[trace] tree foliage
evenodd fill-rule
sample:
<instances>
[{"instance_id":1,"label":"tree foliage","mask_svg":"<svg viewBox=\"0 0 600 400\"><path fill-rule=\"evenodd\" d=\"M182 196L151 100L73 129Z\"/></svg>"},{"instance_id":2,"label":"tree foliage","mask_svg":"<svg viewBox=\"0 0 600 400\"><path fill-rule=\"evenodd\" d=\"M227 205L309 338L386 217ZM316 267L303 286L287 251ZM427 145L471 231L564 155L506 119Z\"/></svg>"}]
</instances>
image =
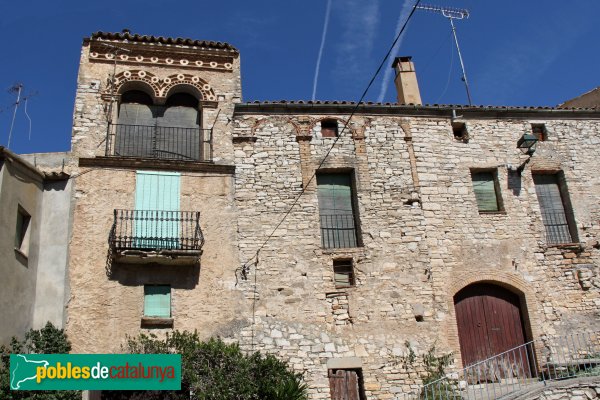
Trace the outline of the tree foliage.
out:
<instances>
[{"instance_id":1,"label":"tree foliage","mask_svg":"<svg viewBox=\"0 0 600 400\"><path fill-rule=\"evenodd\" d=\"M13 337L10 344L0 346L0 399L13 400L27 399L36 400L70 400L81 399L81 392L75 391L12 391L10 388L10 378L9 374L10 360L10 354L63 354L68 353L71 349L71 345L64 331L55 327L52 323L48 322L42 329L36 330L31 329L25 335L23 341Z\"/></svg>"},{"instance_id":2,"label":"tree foliage","mask_svg":"<svg viewBox=\"0 0 600 400\"><path fill-rule=\"evenodd\" d=\"M302 375L292 372L287 364L272 355L264 355L258 352L248 355L243 353L238 344L227 344L216 337L204 342L200 341L197 333L175 331L166 335L165 339L159 339L154 335L141 334L137 337L128 339L126 350L131 353L182 354L182 390L172 392L158 391L154 392L146 391L133 392L129 391L119 391L103 392L103 399L115 400L128 399L132 400L143 399L173 399L232 400L268 399L273 400L306 400L306 386L302 381Z\"/></svg>"}]
</instances>

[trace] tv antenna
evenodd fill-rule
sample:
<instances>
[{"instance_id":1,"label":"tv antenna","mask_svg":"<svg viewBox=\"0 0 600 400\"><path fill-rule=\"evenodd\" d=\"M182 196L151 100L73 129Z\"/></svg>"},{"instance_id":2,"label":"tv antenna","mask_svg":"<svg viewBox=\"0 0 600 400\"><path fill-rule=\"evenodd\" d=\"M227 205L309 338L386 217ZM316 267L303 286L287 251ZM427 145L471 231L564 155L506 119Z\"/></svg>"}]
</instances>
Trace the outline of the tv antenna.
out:
<instances>
[{"instance_id":1,"label":"tv antenna","mask_svg":"<svg viewBox=\"0 0 600 400\"><path fill-rule=\"evenodd\" d=\"M467 9L461 9L428 5L419 5L415 8L441 14L449 20L457 50L460 62L462 73L461 80L464 82L468 99L469 105L472 105L472 101L464 64L461 53L458 40L455 26L453 20L456 19L460 20L468 18L470 14Z\"/></svg>"},{"instance_id":2,"label":"tv antenna","mask_svg":"<svg viewBox=\"0 0 600 400\"><path fill-rule=\"evenodd\" d=\"M38 93L32 93L26 96L22 96L23 92L23 84L17 83L8 89L8 93L15 93L17 97L14 107L13 115L10 127L7 145L7 148L10 149L10 147L14 125L18 108L21 102L24 102L25 107L24 110L26 116L29 122L29 139L31 139L31 119L27 111L27 102L29 98L37 94Z\"/></svg>"}]
</instances>

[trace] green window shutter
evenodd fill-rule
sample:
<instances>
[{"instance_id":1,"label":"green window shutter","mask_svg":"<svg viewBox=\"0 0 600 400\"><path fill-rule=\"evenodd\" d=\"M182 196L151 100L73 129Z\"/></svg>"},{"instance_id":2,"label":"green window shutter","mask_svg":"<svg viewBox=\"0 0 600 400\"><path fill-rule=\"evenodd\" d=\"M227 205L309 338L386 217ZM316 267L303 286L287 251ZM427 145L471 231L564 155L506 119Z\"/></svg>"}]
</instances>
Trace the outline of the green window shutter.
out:
<instances>
[{"instance_id":1,"label":"green window shutter","mask_svg":"<svg viewBox=\"0 0 600 400\"><path fill-rule=\"evenodd\" d=\"M180 173L144 171L137 171L136 178L135 215L135 227L134 231L136 247L141 248L164 249L175 249L179 247L179 228L180 186Z\"/></svg>"},{"instance_id":2,"label":"green window shutter","mask_svg":"<svg viewBox=\"0 0 600 400\"><path fill-rule=\"evenodd\" d=\"M557 175L553 174L535 174L533 177L542 216L543 222L545 226L547 241L552 244L563 243L571 243L572 241L569 225L562 198Z\"/></svg>"},{"instance_id":3,"label":"green window shutter","mask_svg":"<svg viewBox=\"0 0 600 400\"><path fill-rule=\"evenodd\" d=\"M495 186L494 174L491 172L472 172L473 187L479 211L499 211L498 201Z\"/></svg>"},{"instance_id":4,"label":"green window shutter","mask_svg":"<svg viewBox=\"0 0 600 400\"><path fill-rule=\"evenodd\" d=\"M148 317L152 317L171 318L171 287L168 285L144 285L144 315Z\"/></svg>"},{"instance_id":5,"label":"green window shutter","mask_svg":"<svg viewBox=\"0 0 600 400\"><path fill-rule=\"evenodd\" d=\"M357 240L355 222L355 218L352 201L352 184L350 174L319 174L317 177L317 190L321 227L322 246L328 248L357 247Z\"/></svg>"}]
</instances>

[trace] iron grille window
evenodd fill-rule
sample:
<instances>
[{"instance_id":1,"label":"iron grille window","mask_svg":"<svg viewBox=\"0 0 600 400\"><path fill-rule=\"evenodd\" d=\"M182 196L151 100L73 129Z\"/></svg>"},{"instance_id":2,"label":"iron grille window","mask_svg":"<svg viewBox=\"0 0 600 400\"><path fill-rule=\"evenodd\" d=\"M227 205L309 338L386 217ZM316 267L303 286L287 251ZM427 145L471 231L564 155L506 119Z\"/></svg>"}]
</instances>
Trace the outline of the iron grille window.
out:
<instances>
[{"instance_id":1,"label":"iron grille window","mask_svg":"<svg viewBox=\"0 0 600 400\"><path fill-rule=\"evenodd\" d=\"M471 173L474 191L479 211L482 212L493 212L502 210L499 192L499 187L496 177L495 171L472 171Z\"/></svg>"},{"instance_id":2,"label":"iron grille window","mask_svg":"<svg viewBox=\"0 0 600 400\"><path fill-rule=\"evenodd\" d=\"M357 219L354 210L354 192L350 173L340 173L328 174L317 174L317 190L320 216L321 236L321 240L323 248L342 248L357 247L358 243L357 236Z\"/></svg>"},{"instance_id":3,"label":"iron grille window","mask_svg":"<svg viewBox=\"0 0 600 400\"><path fill-rule=\"evenodd\" d=\"M576 234L573 216L566 188L561 188L561 182L557 174L535 174L533 177L534 181L543 221L545 227L546 239L549 244L573 243L576 238Z\"/></svg>"},{"instance_id":4,"label":"iron grille window","mask_svg":"<svg viewBox=\"0 0 600 400\"><path fill-rule=\"evenodd\" d=\"M351 287L355 285L355 280L354 276L352 259L344 259L340 260L334 260L333 263L335 286L337 288Z\"/></svg>"}]
</instances>

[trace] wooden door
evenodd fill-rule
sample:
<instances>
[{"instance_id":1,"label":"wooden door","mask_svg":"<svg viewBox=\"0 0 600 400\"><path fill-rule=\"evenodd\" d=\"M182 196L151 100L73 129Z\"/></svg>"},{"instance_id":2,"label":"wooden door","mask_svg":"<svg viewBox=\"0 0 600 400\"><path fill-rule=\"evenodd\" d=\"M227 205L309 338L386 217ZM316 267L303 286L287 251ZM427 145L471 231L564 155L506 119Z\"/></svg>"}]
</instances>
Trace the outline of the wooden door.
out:
<instances>
[{"instance_id":1,"label":"wooden door","mask_svg":"<svg viewBox=\"0 0 600 400\"><path fill-rule=\"evenodd\" d=\"M329 375L331 398L333 400L362 400L364 396L361 396L360 381L358 373L356 370L330 370Z\"/></svg>"},{"instance_id":2,"label":"wooden door","mask_svg":"<svg viewBox=\"0 0 600 400\"><path fill-rule=\"evenodd\" d=\"M519 297L508 290L492 284L475 284L466 287L458 293L454 298L461 353L464 367L469 366L525 344L525 335ZM526 348L522 347L509 353L495 360L497 370L492 378L506 377L506 375L517 375L528 374L529 356Z\"/></svg>"}]
</instances>

